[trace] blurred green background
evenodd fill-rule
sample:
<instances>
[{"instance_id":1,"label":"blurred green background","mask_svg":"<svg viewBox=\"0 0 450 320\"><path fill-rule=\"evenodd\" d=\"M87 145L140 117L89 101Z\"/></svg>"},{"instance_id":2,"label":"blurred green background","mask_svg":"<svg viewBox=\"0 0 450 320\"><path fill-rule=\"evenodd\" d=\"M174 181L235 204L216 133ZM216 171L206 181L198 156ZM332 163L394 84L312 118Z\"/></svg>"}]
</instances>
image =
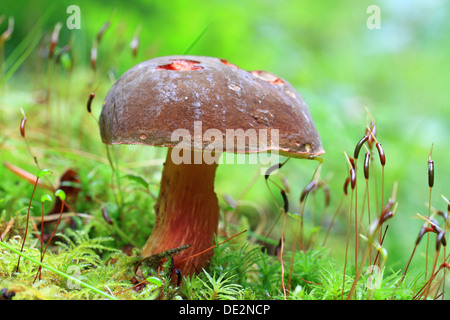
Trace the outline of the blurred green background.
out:
<instances>
[{"instance_id":1,"label":"blurred green background","mask_svg":"<svg viewBox=\"0 0 450 320\"><path fill-rule=\"evenodd\" d=\"M78 167L86 188L98 171L110 172L95 121L86 113L86 102L90 92L97 89L92 107L95 118L99 115L103 98L115 79L136 63L158 56L186 53L224 58L246 70L263 69L274 73L290 82L301 93L309 107L326 151L321 175L330 185L332 203L327 213L328 220L342 196L342 185L348 173L344 152L352 155L354 148L370 121L368 110L376 121L377 137L382 144L386 154L385 186L386 198L391 194L394 182L398 183L396 216L391 221L385 244L389 254L389 262L395 268L403 268L411 252L422 223L415 214L428 215L427 161L432 143L435 168L435 183L432 195L432 204L436 209L446 211L447 206L441 195L450 198L449 181L450 81L450 4L443 0L340 1L322 0L180 1L43 1L1 0L0 13L6 18L0 26L0 33L6 30L9 16L13 16L15 20L13 36L4 43L4 75L9 76L2 86L0 150L0 158L33 172L35 165L19 133L22 106L28 117L28 141L42 166L59 172L68 167ZM48 111L45 104L39 102L48 85L47 57L50 36L57 22L62 22L58 48L71 44L69 54L51 79L52 88L59 88L60 94L52 96L54 125L47 124ZM216 190L221 197L227 194L238 199L259 168L242 165L218 167ZM161 159L161 150L153 151L123 146L120 150L120 163L127 169L157 181L160 168L151 159ZM291 211L297 211L299 195L311 178L317 165L315 161L292 160L280 171L290 182ZM277 212L261 175L243 198L264 208L268 217L276 218ZM0 170L2 198L8 199L10 194L26 203L32 188L30 184L16 191L17 177L2 166ZM345 210L339 217L329 245L337 262L342 261L345 243L346 221ZM97 34L106 21L111 21L99 45L96 76L90 68L89 52ZM65 25L71 14L66 12L70 5L80 6L81 28L70 30ZM381 29L368 29L367 21L371 15L366 9L371 5L378 5L381 16ZM136 31L140 29L138 54L134 58L129 45ZM423 267L423 247L412 263L420 271ZM255 216L249 212L250 224L256 226ZM88 186L101 191L102 185ZM24 48L30 48L29 54L23 56ZM14 73L8 73L14 67L18 67ZM377 180L381 171L377 168Z\"/></svg>"}]
</instances>

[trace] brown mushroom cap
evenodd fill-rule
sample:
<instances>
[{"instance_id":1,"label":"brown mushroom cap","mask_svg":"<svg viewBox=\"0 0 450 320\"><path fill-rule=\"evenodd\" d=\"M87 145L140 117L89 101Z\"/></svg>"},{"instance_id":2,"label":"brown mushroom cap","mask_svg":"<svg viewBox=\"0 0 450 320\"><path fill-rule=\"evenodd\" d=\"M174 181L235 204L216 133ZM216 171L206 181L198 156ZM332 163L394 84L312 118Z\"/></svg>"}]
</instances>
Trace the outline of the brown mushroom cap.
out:
<instances>
[{"instance_id":1,"label":"brown mushroom cap","mask_svg":"<svg viewBox=\"0 0 450 320\"><path fill-rule=\"evenodd\" d=\"M222 59L199 56L168 56L156 58L140 63L123 74L112 87L106 97L100 117L100 129L103 142L109 144L138 144L173 147L178 145L180 141L172 141L172 133L177 129L186 129L194 138L194 121L201 121L203 134L207 129L218 129L225 135L227 129L242 130L279 129L279 147L277 151L282 155L293 157L307 157L323 153L319 134L316 129L307 106L298 92L286 81L270 73L263 71L250 72L239 68ZM252 142L246 139L245 153L268 151L274 147ZM203 141L202 147L191 141L191 149L204 149L212 141ZM236 151L226 149L224 144L224 151Z\"/></svg>"}]
</instances>

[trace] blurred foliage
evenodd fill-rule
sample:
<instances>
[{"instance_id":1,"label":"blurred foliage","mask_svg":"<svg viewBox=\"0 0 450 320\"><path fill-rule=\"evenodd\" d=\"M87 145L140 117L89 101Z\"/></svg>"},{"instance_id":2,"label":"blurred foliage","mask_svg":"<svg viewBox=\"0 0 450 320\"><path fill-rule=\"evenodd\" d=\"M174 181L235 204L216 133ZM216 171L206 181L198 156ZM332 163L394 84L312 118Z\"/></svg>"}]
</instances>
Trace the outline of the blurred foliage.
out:
<instances>
[{"instance_id":1,"label":"blurred foliage","mask_svg":"<svg viewBox=\"0 0 450 320\"><path fill-rule=\"evenodd\" d=\"M377 137L383 145L387 158L385 188L386 198L391 194L394 182L398 182L398 206L396 217L392 220L385 243L391 263L402 269L411 252L422 222L416 218L416 213L427 214L428 208L427 161L432 143L436 174L432 197L432 205L440 210L447 210L441 195L450 197L448 180L450 173L448 142L450 130L449 58L450 54L450 4L443 0L350 1L238 0L218 1L183 0L163 1L45 1L1 0L0 15L13 16L15 20L13 36L4 43L4 71L8 72L15 61L8 60L26 41L28 34L39 38L39 43L2 88L0 151L1 160L12 162L31 171L35 170L34 163L19 135L20 107L24 108L28 118L29 143L43 166L59 172L68 167L77 167L82 178L83 194L87 197L112 192L104 189L102 177L109 177L110 170L95 122L86 112L85 105L90 92L97 89L92 107L94 116L98 118L102 100L114 80L133 65L156 56L185 53L221 57L247 70L265 69L287 80L297 88L309 106L326 151L321 176L330 184L332 208L336 208L342 193L342 185L348 174L344 151L350 155L370 120L367 109L377 122ZM126 173L143 175L150 181L149 190L156 193L161 163L150 159L161 159L164 150L142 150L135 147L116 148L120 164ZM58 22L63 23L58 44L59 50L69 43L71 64L63 63L51 78L52 86L61 94L53 97L55 111L46 111L44 105L37 102L47 89L48 72L47 59L51 33ZM227 194L238 199L259 168L242 165L223 165L217 172L217 192L221 198ZM23 210L32 188L1 166L1 198L5 199L0 210ZM291 188L291 211L297 211L299 193L312 177L317 162L299 160L289 162L280 173L288 178ZM244 195L244 199L257 204L265 210L267 215L275 220L277 211L261 176ZM342 260L345 243L346 220L343 215L336 224L330 243L337 261ZM107 20L111 23L99 43L96 76L90 69L89 52L98 32ZM67 7L74 4L80 7L82 28L70 30L66 27ZM377 4L381 10L381 30L367 28L367 6ZM131 55L130 42L139 29L139 49L136 59ZM423 256L416 256L411 264L423 268ZM254 209L248 208L241 213L255 219ZM132 200L128 199L132 214L139 216ZM113 216L121 215L114 206L108 203ZM0 26L0 34L8 27L6 18ZM139 191L137 197L146 199L147 193ZM16 199L14 208L4 206ZM259 222L252 220L250 225L256 228ZM56 121L49 127L48 117ZM268 230L274 222L269 222L265 226ZM280 195L275 195L278 202L282 201ZM151 200L146 210L151 211Z\"/></svg>"}]
</instances>

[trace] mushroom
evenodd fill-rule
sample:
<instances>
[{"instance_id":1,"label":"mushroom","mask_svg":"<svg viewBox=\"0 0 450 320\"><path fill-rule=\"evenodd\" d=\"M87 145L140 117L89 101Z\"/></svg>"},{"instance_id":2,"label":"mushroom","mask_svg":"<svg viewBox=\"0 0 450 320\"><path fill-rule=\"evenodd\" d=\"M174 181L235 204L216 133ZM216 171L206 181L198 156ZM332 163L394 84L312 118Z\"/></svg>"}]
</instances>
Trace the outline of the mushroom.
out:
<instances>
[{"instance_id":1,"label":"mushroom","mask_svg":"<svg viewBox=\"0 0 450 320\"><path fill-rule=\"evenodd\" d=\"M214 139L228 138L228 132L250 132L247 130L278 130L278 144L263 144L253 139L238 139L238 145L222 144L213 151L214 160L223 151L243 153L276 152L284 156L300 158L310 158L324 153L320 139L307 106L298 92L286 81L266 71L246 71L220 58L197 56L166 56L148 60L131 68L118 79L106 96L100 116L100 128L102 141L107 144L130 144L169 147L163 170L159 194L155 207L156 217L154 228L142 251L142 256L146 257L185 245L191 246L174 257L174 269L180 269L183 275L191 275L202 270L212 256L212 250L192 258L188 258L212 246L218 228L219 214L218 200L214 190L214 180L218 161L207 161L203 155L213 139L198 139L208 132L215 132ZM179 140L174 141L174 132L183 132L183 145ZM194 161L179 161L180 158Z\"/></svg>"}]
</instances>

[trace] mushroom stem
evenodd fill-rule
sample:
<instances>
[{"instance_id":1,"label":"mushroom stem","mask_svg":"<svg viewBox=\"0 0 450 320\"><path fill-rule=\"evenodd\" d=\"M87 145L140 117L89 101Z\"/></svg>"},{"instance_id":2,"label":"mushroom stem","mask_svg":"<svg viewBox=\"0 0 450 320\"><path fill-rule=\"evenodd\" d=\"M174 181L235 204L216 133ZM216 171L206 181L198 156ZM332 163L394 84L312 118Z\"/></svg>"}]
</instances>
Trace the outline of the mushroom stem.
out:
<instances>
[{"instance_id":1,"label":"mushroom stem","mask_svg":"<svg viewBox=\"0 0 450 320\"><path fill-rule=\"evenodd\" d=\"M182 150L181 152L190 152L191 164L182 163L178 164L173 162L174 149L169 148L162 175L159 197L155 206L156 218L153 230L142 251L142 255L145 257L160 253L166 250L185 245L191 246L174 257L174 269L180 269L183 275L191 275L201 270L211 257L214 252L210 251L190 259L182 260L212 246L219 222L219 209L218 200L214 190L214 180L217 163L207 164L202 160L200 164L194 163L194 157L195 151Z\"/></svg>"}]
</instances>

